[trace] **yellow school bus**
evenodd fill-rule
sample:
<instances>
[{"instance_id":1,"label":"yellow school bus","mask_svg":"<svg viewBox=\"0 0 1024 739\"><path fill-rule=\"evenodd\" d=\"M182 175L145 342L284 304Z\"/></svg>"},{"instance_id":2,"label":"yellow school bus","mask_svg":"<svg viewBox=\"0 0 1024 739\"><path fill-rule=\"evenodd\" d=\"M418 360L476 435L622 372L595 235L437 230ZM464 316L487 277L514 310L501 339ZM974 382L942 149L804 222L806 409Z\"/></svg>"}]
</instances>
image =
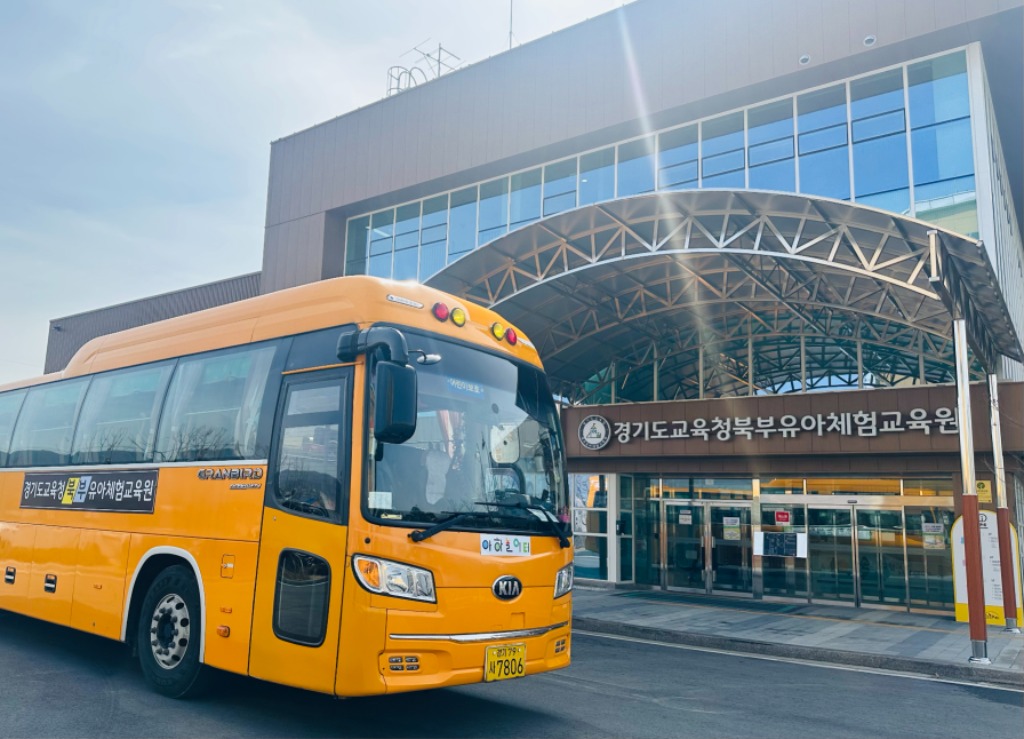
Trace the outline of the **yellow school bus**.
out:
<instances>
[{"instance_id":1,"label":"yellow school bus","mask_svg":"<svg viewBox=\"0 0 1024 739\"><path fill-rule=\"evenodd\" d=\"M196 694L219 669L338 696L359 696L509 679L568 666L573 565L564 456L556 409L533 343L491 311L417 284L350 276L302 286L95 339L81 348L63 372L0 388L0 608L131 643L145 677L157 691L176 698Z\"/></svg>"}]
</instances>

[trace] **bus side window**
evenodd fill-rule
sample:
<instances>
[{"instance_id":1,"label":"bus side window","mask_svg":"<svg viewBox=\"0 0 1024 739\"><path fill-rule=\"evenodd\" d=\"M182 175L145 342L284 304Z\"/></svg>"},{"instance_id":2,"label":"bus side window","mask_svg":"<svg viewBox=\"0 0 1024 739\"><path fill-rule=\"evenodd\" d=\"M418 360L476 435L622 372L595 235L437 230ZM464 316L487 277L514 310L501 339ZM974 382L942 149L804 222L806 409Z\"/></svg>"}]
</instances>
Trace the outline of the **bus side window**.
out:
<instances>
[{"instance_id":1,"label":"bus side window","mask_svg":"<svg viewBox=\"0 0 1024 739\"><path fill-rule=\"evenodd\" d=\"M0 394L0 468L7 465L8 452L15 425L26 391L17 391Z\"/></svg>"},{"instance_id":2,"label":"bus side window","mask_svg":"<svg viewBox=\"0 0 1024 739\"><path fill-rule=\"evenodd\" d=\"M95 377L86 396L74 438L72 464L118 464L146 462L150 460L155 424L174 363L166 362L158 365L148 365L127 370L102 374Z\"/></svg>"},{"instance_id":3,"label":"bus side window","mask_svg":"<svg viewBox=\"0 0 1024 739\"><path fill-rule=\"evenodd\" d=\"M53 466L69 464L72 436L76 415L89 382L89 377L43 385L30 389L16 425L8 462L8 466Z\"/></svg>"},{"instance_id":4,"label":"bus side window","mask_svg":"<svg viewBox=\"0 0 1024 739\"><path fill-rule=\"evenodd\" d=\"M276 343L257 347L219 351L180 360L173 376L161 419L156 444L156 459L163 462L228 460L253 458L256 452L256 440L260 414L271 366L277 349Z\"/></svg>"},{"instance_id":5,"label":"bus side window","mask_svg":"<svg viewBox=\"0 0 1024 739\"><path fill-rule=\"evenodd\" d=\"M313 516L337 520L345 511L343 476L347 455L348 418L351 372L346 370L343 375L324 380L288 383L278 433L276 473L273 488L277 503L283 508Z\"/></svg>"}]
</instances>

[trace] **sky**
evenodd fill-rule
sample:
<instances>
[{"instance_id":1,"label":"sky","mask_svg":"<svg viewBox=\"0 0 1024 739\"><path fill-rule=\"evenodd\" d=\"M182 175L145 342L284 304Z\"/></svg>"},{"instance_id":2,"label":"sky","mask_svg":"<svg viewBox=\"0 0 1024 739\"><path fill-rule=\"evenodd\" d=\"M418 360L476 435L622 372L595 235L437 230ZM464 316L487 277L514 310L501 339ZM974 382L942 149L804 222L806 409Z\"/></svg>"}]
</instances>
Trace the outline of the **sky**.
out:
<instances>
[{"instance_id":1,"label":"sky","mask_svg":"<svg viewBox=\"0 0 1024 739\"><path fill-rule=\"evenodd\" d=\"M418 63L412 47L444 47L468 65L509 48L510 0L147 0L1 0L0 5L0 347L0 384L42 373L49 320L255 271L261 268L270 142L385 97L388 67ZM623 5L623 0L512 0L513 45L522 44Z\"/></svg>"}]
</instances>

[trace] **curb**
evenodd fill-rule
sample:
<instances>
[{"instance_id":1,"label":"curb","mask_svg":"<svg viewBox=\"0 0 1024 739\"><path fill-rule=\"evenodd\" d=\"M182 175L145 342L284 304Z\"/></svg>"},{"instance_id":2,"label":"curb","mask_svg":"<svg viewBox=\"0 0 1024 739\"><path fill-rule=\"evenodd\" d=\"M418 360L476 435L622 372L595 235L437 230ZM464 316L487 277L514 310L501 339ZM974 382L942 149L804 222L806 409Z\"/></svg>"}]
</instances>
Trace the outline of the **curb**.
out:
<instances>
[{"instance_id":1,"label":"curb","mask_svg":"<svg viewBox=\"0 0 1024 739\"><path fill-rule=\"evenodd\" d=\"M931 677L997 685L1022 689L1024 685L1024 673L997 668L936 662L913 658L786 644L781 644L692 632L676 631L583 617L573 617L573 629L618 636L624 636L668 643L732 651L741 653L780 657L817 662L878 669L926 675Z\"/></svg>"}]
</instances>

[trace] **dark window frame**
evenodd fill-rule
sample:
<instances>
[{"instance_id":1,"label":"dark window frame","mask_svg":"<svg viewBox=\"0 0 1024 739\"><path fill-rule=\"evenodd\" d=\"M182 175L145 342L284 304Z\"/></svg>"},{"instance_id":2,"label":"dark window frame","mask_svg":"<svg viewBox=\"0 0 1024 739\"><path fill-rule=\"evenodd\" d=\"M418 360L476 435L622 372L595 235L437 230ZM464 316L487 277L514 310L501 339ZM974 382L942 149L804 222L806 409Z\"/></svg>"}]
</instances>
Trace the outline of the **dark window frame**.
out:
<instances>
[{"instance_id":1,"label":"dark window frame","mask_svg":"<svg viewBox=\"0 0 1024 739\"><path fill-rule=\"evenodd\" d=\"M265 506L292 515L347 526L350 505L352 470L352 433L355 381L354 364L342 366L287 375L283 377L278 391L273 418L273 435L268 463L267 481L265 487ZM287 405L291 389L307 384L327 382L341 380L338 434L338 471L339 497L335 510L324 517L281 504L278 486L278 476L282 447L282 431L290 426L285 423L287 416Z\"/></svg>"}]
</instances>

